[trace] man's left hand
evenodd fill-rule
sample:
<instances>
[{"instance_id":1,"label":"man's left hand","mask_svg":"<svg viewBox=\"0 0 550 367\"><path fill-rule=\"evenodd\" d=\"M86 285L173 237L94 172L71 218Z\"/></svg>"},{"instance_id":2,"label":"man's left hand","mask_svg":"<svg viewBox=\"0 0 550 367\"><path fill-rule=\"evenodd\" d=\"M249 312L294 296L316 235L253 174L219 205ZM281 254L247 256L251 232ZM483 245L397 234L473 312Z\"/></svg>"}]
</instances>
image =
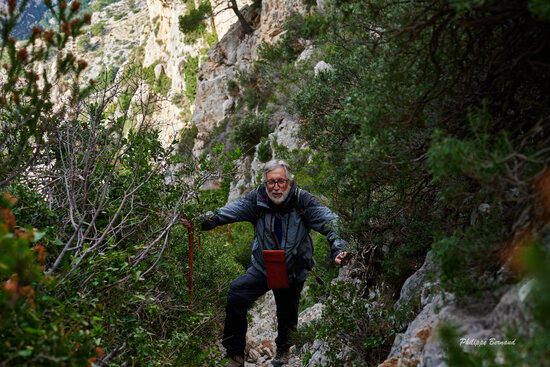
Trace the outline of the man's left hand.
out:
<instances>
[{"instance_id":1,"label":"man's left hand","mask_svg":"<svg viewBox=\"0 0 550 367\"><path fill-rule=\"evenodd\" d=\"M338 254L335 259L334 262L339 265L344 265L348 264L350 260L349 257L350 253L348 252L342 252Z\"/></svg>"}]
</instances>

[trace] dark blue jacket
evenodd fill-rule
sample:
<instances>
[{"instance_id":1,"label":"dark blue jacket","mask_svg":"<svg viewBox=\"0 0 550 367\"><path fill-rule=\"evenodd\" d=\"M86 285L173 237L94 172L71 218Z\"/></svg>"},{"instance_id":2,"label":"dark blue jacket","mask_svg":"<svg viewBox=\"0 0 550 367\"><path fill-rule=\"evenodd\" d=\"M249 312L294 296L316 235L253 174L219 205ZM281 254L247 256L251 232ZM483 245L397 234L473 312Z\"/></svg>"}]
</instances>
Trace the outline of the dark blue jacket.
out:
<instances>
[{"instance_id":1,"label":"dark blue jacket","mask_svg":"<svg viewBox=\"0 0 550 367\"><path fill-rule=\"evenodd\" d=\"M273 206L267 195L266 189L263 184L256 189L250 192L243 197L219 209L215 215L217 224L219 225L243 221L251 222L255 227L255 235L252 252L252 258L253 266L265 274L265 268L262 250L278 249L276 238L274 231L275 216L279 214L282 224L282 239L281 248L285 250L289 282L304 281L314 264L313 255L313 243L309 234L312 229L326 236L331 248L331 255L333 260L347 246L347 242L337 236L334 229L338 216L320 203L312 194L293 185L285 202L277 208Z\"/></svg>"}]
</instances>

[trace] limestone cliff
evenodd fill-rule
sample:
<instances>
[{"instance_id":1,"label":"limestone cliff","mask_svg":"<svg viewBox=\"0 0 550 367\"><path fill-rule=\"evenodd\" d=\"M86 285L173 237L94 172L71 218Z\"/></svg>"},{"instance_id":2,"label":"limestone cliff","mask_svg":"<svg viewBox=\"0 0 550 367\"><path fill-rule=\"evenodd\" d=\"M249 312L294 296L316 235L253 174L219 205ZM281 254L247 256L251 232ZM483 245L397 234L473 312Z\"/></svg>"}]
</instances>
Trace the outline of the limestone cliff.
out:
<instances>
[{"instance_id":1,"label":"limestone cliff","mask_svg":"<svg viewBox=\"0 0 550 367\"><path fill-rule=\"evenodd\" d=\"M179 17L187 13L190 7L197 5L190 1L172 2L160 0L150 0L143 2L132 0L121 0L107 6L93 14L92 23L87 33L73 43L73 51L81 54L91 65L87 72L87 78L97 78L99 74L108 70L123 70L127 65L138 64L145 68L154 65L156 78L165 73L171 82L170 90L159 99L153 117L154 123L161 129L160 137L165 144L177 138L179 131L191 124L192 101L184 95L187 87L184 69L190 60L200 63L209 46L204 37L190 43L179 29ZM237 19L232 11L218 7L216 15L208 24L207 34L222 38L230 27ZM238 1L238 5L243 6L250 1ZM187 77L195 78L196 74Z\"/></svg>"},{"instance_id":2,"label":"limestone cliff","mask_svg":"<svg viewBox=\"0 0 550 367\"><path fill-rule=\"evenodd\" d=\"M248 7L244 11L245 16L254 29L253 34L245 34L239 23L235 23L228 29L227 33L208 53L206 61L202 64L199 75L199 80L192 119L192 123L199 129L194 149L197 154L204 151L206 141L212 131L221 125L223 121L233 114L236 101L228 89L228 82L233 79L239 71L247 72L251 70L253 63L258 57L258 49L262 42L273 43L279 38L283 31L282 27L285 20L292 12L305 12L302 0L286 0L282 1L266 0L261 2L261 8ZM257 173L261 168L261 164L257 158L248 156L241 159L239 163L240 171L237 176L237 182L232 185L229 201L232 201L254 186ZM275 129L270 140L277 139L278 143L286 146L290 149L302 146L293 133L297 130L297 119L279 110L272 118ZM229 130L232 126L227 126L225 130Z\"/></svg>"}]
</instances>

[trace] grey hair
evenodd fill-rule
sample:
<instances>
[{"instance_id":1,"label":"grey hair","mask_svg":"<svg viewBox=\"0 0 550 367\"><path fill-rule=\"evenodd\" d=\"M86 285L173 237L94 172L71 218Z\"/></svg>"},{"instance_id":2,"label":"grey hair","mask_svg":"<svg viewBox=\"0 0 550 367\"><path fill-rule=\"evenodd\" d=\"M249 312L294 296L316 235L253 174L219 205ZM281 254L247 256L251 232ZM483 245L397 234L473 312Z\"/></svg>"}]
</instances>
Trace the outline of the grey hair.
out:
<instances>
[{"instance_id":1,"label":"grey hair","mask_svg":"<svg viewBox=\"0 0 550 367\"><path fill-rule=\"evenodd\" d=\"M264 182L266 181L267 173L281 166L284 168L286 175L287 179L288 179L292 180L293 178L290 167L286 161L282 160L271 160L265 164L263 170L262 181Z\"/></svg>"}]
</instances>

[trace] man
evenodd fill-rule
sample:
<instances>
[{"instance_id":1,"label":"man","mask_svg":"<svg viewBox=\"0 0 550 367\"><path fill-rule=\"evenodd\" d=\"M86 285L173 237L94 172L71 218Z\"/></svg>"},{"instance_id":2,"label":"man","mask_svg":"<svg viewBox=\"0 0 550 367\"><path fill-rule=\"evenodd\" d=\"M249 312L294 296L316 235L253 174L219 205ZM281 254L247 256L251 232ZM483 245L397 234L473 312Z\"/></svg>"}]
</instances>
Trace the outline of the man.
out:
<instances>
[{"instance_id":1,"label":"man","mask_svg":"<svg viewBox=\"0 0 550 367\"><path fill-rule=\"evenodd\" d=\"M344 240L338 238L332 228L337 216L324 206L311 194L295 186L288 164L281 160L273 160L265 164L263 175L263 183L244 197L225 206L201 225L203 230L210 230L219 225L241 221L249 221L255 225L255 235L252 252L252 265L245 274L232 281L228 292L223 344L231 361L229 366L243 366L247 327L247 311L257 299L269 290L264 257L264 250L284 250L283 257L286 261L286 267L288 284L280 288L273 289L277 308L278 334L275 341L277 348L276 356L270 365L281 366L288 362L290 344L288 340L290 332L296 329L300 294L304 283L313 265L313 244L308 232L312 229L326 236L331 246L332 259L338 264L342 263L348 254L342 251L347 244Z\"/></svg>"}]
</instances>

